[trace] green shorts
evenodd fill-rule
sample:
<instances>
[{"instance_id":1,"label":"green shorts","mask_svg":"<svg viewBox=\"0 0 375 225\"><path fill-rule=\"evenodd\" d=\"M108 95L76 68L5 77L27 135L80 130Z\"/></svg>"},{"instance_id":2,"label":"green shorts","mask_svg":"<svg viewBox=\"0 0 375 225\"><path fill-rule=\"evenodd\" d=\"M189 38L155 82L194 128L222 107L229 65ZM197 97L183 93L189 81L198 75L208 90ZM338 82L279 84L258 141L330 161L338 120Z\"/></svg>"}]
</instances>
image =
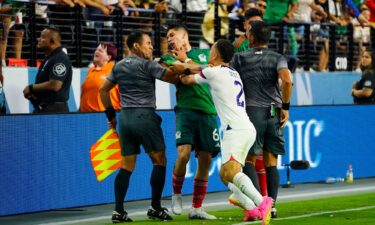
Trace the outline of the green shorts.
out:
<instances>
[{"instance_id":1,"label":"green shorts","mask_svg":"<svg viewBox=\"0 0 375 225\"><path fill-rule=\"evenodd\" d=\"M162 120L160 116L156 114L154 108L126 108L121 111L119 121L119 135L121 148L121 152L123 156L127 155L131 155L140 154L140 145L142 145L146 153L153 151L165 151L165 144L163 135L162 130L160 125Z\"/></svg>"},{"instance_id":2,"label":"green shorts","mask_svg":"<svg viewBox=\"0 0 375 225\"><path fill-rule=\"evenodd\" d=\"M280 109L276 109L277 114L273 117L271 117L270 112L270 107L261 107L247 106L246 109L248 115L251 121L254 125L256 129L257 133L255 142L248 153L257 155L260 154L262 150L278 155L285 155L285 150L284 129L280 127Z\"/></svg>"},{"instance_id":3,"label":"green shorts","mask_svg":"<svg viewBox=\"0 0 375 225\"><path fill-rule=\"evenodd\" d=\"M203 151L211 153L214 158L220 151L220 143L219 130L216 121L217 116L215 115L207 114L199 110L185 109L179 108L175 110L176 114L176 145L191 144L196 151L196 152Z\"/></svg>"}]
</instances>

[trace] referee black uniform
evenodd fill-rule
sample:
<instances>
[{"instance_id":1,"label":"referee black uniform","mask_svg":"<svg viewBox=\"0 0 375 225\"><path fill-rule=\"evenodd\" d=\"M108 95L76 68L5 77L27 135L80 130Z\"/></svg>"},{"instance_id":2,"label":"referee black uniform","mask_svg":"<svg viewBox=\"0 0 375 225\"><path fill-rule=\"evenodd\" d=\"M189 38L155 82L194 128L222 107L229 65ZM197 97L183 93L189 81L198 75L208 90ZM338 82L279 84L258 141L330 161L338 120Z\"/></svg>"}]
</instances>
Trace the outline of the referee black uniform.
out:
<instances>
[{"instance_id":1,"label":"referee black uniform","mask_svg":"<svg viewBox=\"0 0 375 225\"><path fill-rule=\"evenodd\" d=\"M277 156L285 154L284 142L284 127L289 118L289 104L292 88L292 81L286 58L278 53L268 49L268 44L270 36L270 30L267 24L261 20L251 23L251 27L247 34L250 44L255 47L248 52L235 54L230 66L238 71L243 81L247 113L257 132L257 136L254 144L250 149L248 158L243 171L250 177L256 187L259 187L256 172L254 166L256 157L263 149L263 162L265 166L267 179L267 188L268 196L273 198L276 202L278 192L279 180L279 175L277 169ZM276 208L273 208L272 217L276 217ZM282 86L279 85L279 77L282 81Z\"/></svg>"}]
</instances>

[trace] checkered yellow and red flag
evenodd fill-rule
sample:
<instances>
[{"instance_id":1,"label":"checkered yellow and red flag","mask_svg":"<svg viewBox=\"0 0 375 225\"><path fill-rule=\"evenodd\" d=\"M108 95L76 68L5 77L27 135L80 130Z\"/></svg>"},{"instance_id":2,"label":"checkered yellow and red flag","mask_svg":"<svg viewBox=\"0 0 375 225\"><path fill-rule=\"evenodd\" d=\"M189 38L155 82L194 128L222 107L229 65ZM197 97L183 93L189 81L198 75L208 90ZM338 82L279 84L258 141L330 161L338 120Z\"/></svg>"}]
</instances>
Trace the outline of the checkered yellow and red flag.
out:
<instances>
[{"instance_id":1,"label":"checkered yellow and red flag","mask_svg":"<svg viewBox=\"0 0 375 225\"><path fill-rule=\"evenodd\" d=\"M91 146L90 151L90 157L92 165L98 181L99 182L103 181L107 177L114 172L120 167L121 163L121 156L120 145L118 135L114 129L110 129L95 143Z\"/></svg>"}]
</instances>

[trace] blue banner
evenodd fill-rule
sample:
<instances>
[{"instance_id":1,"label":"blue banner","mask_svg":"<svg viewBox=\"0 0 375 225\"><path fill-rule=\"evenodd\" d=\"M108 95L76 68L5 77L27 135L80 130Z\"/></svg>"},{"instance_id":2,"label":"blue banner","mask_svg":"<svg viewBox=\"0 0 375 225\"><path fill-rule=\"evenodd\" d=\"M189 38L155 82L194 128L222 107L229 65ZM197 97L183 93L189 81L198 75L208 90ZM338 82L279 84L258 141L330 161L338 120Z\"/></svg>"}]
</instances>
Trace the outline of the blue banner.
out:
<instances>
[{"instance_id":1,"label":"blue banner","mask_svg":"<svg viewBox=\"0 0 375 225\"><path fill-rule=\"evenodd\" d=\"M101 113L88 113L84 114L1 116L0 122L3 126L0 131L1 144L0 149L0 215L6 215L70 207L99 204L113 202L113 182L116 175L112 175L101 183L97 181L90 162L89 150L92 144L108 129L105 116ZM312 167L306 171L292 171L292 182L306 182L321 181L329 176L344 177L348 165L353 164L355 178L375 176L375 158L372 157L374 140L372 134L375 127L375 106L335 106L315 107L293 107L290 112L291 120L285 129L287 154L281 158L278 166L282 183L286 182L286 172L283 164L295 159L305 159L310 161ZM143 153L139 155L126 200L132 200L150 198L151 194L149 182L152 166L147 156ZM173 165L176 158L176 150L174 136L175 116L173 111L158 111L163 120L162 127L164 132L167 149L168 162L166 183L163 195L168 196L172 194L171 178ZM219 191L228 189L221 183L218 172L221 164L220 154L213 162L210 171L209 186L208 191ZM182 191L185 195L192 193L194 176L197 161L192 157L188 166L185 183Z\"/></svg>"}]
</instances>

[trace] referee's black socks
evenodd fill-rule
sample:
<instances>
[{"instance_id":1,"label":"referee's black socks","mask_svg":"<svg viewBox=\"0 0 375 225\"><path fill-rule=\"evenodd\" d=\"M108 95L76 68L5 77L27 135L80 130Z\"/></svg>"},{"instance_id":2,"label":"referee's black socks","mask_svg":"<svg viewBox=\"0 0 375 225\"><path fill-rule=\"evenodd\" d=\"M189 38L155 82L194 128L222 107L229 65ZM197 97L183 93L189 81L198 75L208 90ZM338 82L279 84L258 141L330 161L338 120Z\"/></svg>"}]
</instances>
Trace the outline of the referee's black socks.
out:
<instances>
[{"instance_id":1,"label":"referee's black socks","mask_svg":"<svg viewBox=\"0 0 375 225\"><path fill-rule=\"evenodd\" d=\"M256 171L256 170L253 164L251 163L246 162L244 167L243 168L243 173L247 175L251 180L255 188L260 192L260 187L258 177Z\"/></svg>"},{"instance_id":2,"label":"referee's black socks","mask_svg":"<svg viewBox=\"0 0 375 225\"><path fill-rule=\"evenodd\" d=\"M161 210L161 198L165 182L166 171L166 167L165 166L155 165L154 164L150 180L150 182L152 190L152 200L151 205L153 208L154 209L158 211Z\"/></svg>"},{"instance_id":3,"label":"referee's black socks","mask_svg":"<svg viewBox=\"0 0 375 225\"><path fill-rule=\"evenodd\" d=\"M125 212L124 211L123 203L129 186L130 175L131 177L132 172L129 171L122 168L120 168L120 170L117 175L115 179L115 211L116 211L119 213Z\"/></svg>"},{"instance_id":4,"label":"referee's black socks","mask_svg":"<svg viewBox=\"0 0 375 225\"><path fill-rule=\"evenodd\" d=\"M276 166L271 166L273 167L266 167L267 185L267 192L269 197L272 197L273 200L276 201L278 193L279 179L279 174Z\"/></svg>"}]
</instances>

